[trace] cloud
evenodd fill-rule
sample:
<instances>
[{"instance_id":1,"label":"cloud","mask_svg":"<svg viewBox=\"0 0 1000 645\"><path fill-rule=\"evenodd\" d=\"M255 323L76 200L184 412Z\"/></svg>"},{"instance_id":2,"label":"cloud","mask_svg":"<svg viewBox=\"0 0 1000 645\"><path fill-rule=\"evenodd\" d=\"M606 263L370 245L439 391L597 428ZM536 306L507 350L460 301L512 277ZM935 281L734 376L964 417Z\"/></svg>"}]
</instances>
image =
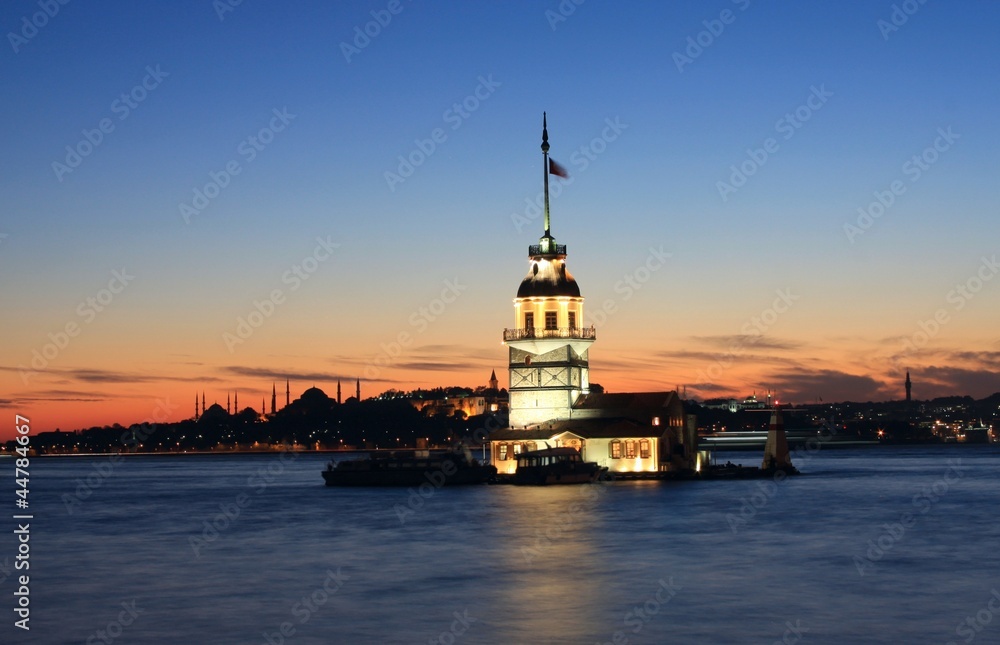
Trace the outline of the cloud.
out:
<instances>
[{"instance_id":1,"label":"cloud","mask_svg":"<svg viewBox=\"0 0 1000 645\"><path fill-rule=\"evenodd\" d=\"M1000 373L994 370L982 369L970 369L955 367L930 366L922 368L912 375L915 398L926 399L942 396L967 395L977 398L984 398L1000 390Z\"/></svg>"},{"instance_id":2,"label":"cloud","mask_svg":"<svg viewBox=\"0 0 1000 645\"><path fill-rule=\"evenodd\" d=\"M224 372L235 375L279 381L289 380L329 382L341 380L346 381L354 381L358 376L330 372L308 371L299 371L292 369L263 368L239 366L229 366L222 368Z\"/></svg>"},{"instance_id":3,"label":"cloud","mask_svg":"<svg viewBox=\"0 0 1000 645\"><path fill-rule=\"evenodd\" d=\"M869 376L856 375L836 370L795 370L772 372L763 379L769 386L773 388L781 400L793 400L801 402L811 402L820 397L826 402L845 401L871 401L898 398L902 398L901 392L896 392L884 383Z\"/></svg>"},{"instance_id":4,"label":"cloud","mask_svg":"<svg viewBox=\"0 0 1000 645\"><path fill-rule=\"evenodd\" d=\"M755 348L779 350L790 350L802 348L805 344L795 341L781 340L770 336L756 335L745 335L735 334L732 335L690 336L693 341L707 345L717 347L727 352L737 348L744 351L748 348Z\"/></svg>"}]
</instances>

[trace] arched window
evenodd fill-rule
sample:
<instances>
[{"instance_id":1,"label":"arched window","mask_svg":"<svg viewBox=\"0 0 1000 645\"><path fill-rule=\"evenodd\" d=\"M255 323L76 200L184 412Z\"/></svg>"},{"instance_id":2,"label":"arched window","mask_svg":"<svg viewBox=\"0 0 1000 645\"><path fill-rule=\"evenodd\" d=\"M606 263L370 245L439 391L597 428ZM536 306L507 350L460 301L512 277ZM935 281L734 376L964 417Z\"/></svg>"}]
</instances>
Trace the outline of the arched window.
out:
<instances>
[{"instance_id":1,"label":"arched window","mask_svg":"<svg viewBox=\"0 0 1000 645\"><path fill-rule=\"evenodd\" d=\"M627 440L625 443L625 455L627 459L634 459L636 455L636 448L635 441L631 440Z\"/></svg>"},{"instance_id":2,"label":"arched window","mask_svg":"<svg viewBox=\"0 0 1000 645\"><path fill-rule=\"evenodd\" d=\"M508 458L508 444L504 443L498 444L498 461L506 461Z\"/></svg>"},{"instance_id":3,"label":"arched window","mask_svg":"<svg viewBox=\"0 0 1000 645\"><path fill-rule=\"evenodd\" d=\"M643 459L648 459L650 456L650 441L647 439L642 439L639 443L640 457Z\"/></svg>"},{"instance_id":4,"label":"arched window","mask_svg":"<svg viewBox=\"0 0 1000 645\"><path fill-rule=\"evenodd\" d=\"M622 448L621 441L617 440L612 440L609 444L609 454L610 458L615 459L620 459L622 456Z\"/></svg>"}]
</instances>

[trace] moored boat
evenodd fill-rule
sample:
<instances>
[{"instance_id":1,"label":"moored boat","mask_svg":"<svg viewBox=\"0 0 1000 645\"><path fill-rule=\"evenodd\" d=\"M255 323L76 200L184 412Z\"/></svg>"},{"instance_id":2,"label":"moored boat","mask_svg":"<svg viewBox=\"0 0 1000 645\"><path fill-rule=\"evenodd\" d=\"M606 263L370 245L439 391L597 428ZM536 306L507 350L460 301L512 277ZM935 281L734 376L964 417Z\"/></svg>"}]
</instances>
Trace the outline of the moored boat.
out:
<instances>
[{"instance_id":1,"label":"moored boat","mask_svg":"<svg viewBox=\"0 0 1000 645\"><path fill-rule=\"evenodd\" d=\"M481 464L472 457L468 450L456 451L437 451L420 450L416 451L388 451L372 453L367 459L347 460L336 463L330 462L322 474L327 486L417 486L427 483L437 488L442 486L480 484L488 483L496 474L496 467Z\"/></svg>"},{"instance_id":2,"label":"moored boat","mask_svg":"<svg viewBox=\"0 0 1000 645\"><path fill-rule=\"evenodd\" d=\"M608 469L593 462L585 462L577 449L569 447L556 447L524 452L517 456L517 468L513 476L513 483L523 485L576 484L593 482Z\"/></svg>"}]
</instances>

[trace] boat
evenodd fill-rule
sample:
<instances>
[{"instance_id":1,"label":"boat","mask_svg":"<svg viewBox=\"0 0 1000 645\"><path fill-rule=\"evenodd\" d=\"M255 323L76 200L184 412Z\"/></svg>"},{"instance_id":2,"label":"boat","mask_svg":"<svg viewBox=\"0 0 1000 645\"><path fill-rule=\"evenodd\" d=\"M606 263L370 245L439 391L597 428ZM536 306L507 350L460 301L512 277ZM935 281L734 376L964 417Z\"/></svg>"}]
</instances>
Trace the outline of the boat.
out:
<instances>
[{"instance_id":1,"label":"boat","mask_svg":"<svg viewBox=\"0 0 1000 645\"><path fill-rule=\"evenodd\" d=\"M569 447L555 447L523 452L517 456L517 467L513 476L513 483L521 485L576 484L593 482L609 470L593 462L585 462L577 449Z\"/></svg>"},{"instance_id":2,"label":"boat","mask_svg":"<svg viewBox=\"0 0 1000 645\"><path fill-rule=\"evenodd\" d=\"M468 449L454 451L443 450L439 451L420 450L414 451L381 451L370 453L368 458L342 461L338 463L330 462L322 473L326 486L420 486L427 483L437 489L442 486L484 484L494 479L497 471L495 467L481 464L473 458Z\"/></svg>"}]
</instances>

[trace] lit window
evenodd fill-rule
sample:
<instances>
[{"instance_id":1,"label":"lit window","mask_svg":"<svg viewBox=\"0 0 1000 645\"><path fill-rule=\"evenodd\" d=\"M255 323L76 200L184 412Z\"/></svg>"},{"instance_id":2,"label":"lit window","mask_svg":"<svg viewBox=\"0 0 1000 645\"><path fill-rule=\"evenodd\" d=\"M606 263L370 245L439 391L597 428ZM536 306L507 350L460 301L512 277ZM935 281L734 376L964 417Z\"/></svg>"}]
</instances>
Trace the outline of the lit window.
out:
<instances>
[{"instance_id":1,"label":"lit window","mask_svg":"<svg viewBox=\"0 0 1000 645\"><path fill-rule=\"evenodd\" d=\"M508 444L502 443L498 445L499 450L498 461L503 461L507 460L508 456Z\"/></svg>"},{"instance_id":2,"label":"lit window","mask_svg":"<svg viewBox=\"0 0 1000 645\"><path fill-rule=\"evenodd\" d=\"M652 421L652 425L655 426L659 426L660 424L660 417L656 416L658 417L653 417Z\"/></svg>"},{"instance_id":3,"label":"lit window","mask_svg":"<svg viewBox=\"0 0 1000 645\"><path fill-rule=\"evenodd\" d=\"M610 448L610 458L615 459L620 459L622 455L621 442L617 440L614 440L609 444Z\"/></svg>"},{"instance_id":4,"label":"lit window","mask_svg":"<svg viewBox=\"0 0 1000 645\"><path fill-rule=\"evenodd\" d=\"M516 444L513 444L513 451L515 456L521 453L522 449L522 444L518 443L514 443Z\"/></svg>"},{"instance_id":5,"label":"lit window","mask_svg":"<svg viewBox=\"0 0 1000 645\"><path fill-rule=\"evenodd\" d=\"M545 330L553 330L557 329L557 312L547 311L545 314Z\"/></svg>"},{"instance_id":6,"label":"lit window","mask_svg":"<svg viewBox=\"0 0 1000 645\"><path fill-rule=\"evenodd\" d=\"M644 439L639 442L640 457L643 459L648 459L650 456L650 442L648 439Z\"/></svg>"},{"instance_id":7,"label":"lit window","mask_svg":"<svg viewBox=\"0 0 1000 645\"><path fill-rule=\"evenodd\" d=\"M576 328L576 312L572 312L568 312L568 326L571 330Z\"/></svg>"},{"instance_id":8,"label":"lit window","mask_svg":"<svg viewBox=\"0 0 1000 645\"><path fill-rule=\"evenodd\" d=\"M534 328L534 312L525 312L525 323L524 325L526 329L530 330Z\"/></svg>"},{"instance_id":9,"label":"lit window","mask_svg":"<svg viewBox=\"0 0 1000 645\"><path fill-rule=\"evenodd\" d=\"M634 440L629 440L625 442L625 455L627 459L634 459L636 455L636 448Z\"/></svg>"}]
</instances>

